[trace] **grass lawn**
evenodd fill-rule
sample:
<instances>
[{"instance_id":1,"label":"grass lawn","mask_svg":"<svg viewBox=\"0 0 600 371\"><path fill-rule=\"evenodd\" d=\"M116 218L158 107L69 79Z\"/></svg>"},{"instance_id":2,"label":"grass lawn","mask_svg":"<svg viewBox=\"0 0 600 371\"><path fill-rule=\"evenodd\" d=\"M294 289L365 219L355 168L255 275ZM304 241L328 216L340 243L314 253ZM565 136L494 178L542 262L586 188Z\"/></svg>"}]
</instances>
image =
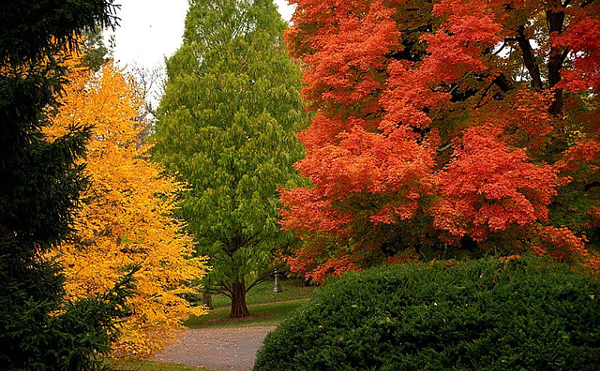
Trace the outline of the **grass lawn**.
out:
<instances>
[{"instance_id":1,"label":"grass lawn","mask_svg":"<svg viewBox=\"0 0 600 371\"><path fill-rule=\"evenodd\" d=\"M279 284L283 291L279 293L273 293L273 286L274 284L272 280L266 281L259 284L252 288L247 294L246 300L249 305L255 304L270 303L290 300L310 298L316 286L304 286L301 280L287 280L279 280ZM228 307L231 305L231 299L223 294L213 296L213 308Z\"/></svg>"},{"instance_id":2,"label":"grass lawn","mask_svg":"<svg viewBox=\"0 0 600 371\"><path fill-rule=\"evenodd\" d=\"M251 316L241 319L231 319L227 317L230 311L228 307L224 307L211 310L208 314L199 317L193 316L183 324L189 328L220 327L234 327L257 326L276 326L309 299L307 298L272 303L248 305Z\"/></svg>"},{"instance_id":3,"label":"grass lawn","mask_svg":"<svg viewBox=\"0 0 600 371\"><path fill-rule=\"evenodd\" d=\"M247 294L247 303L251 316L243 319L231 319L226 317L229 315L231 300L223 294L213 296L213 305L215 309L209 311L208 314L198 317L192 316L185 324L188 328L219 327L270 326L276 326L293 312L304 304L311 297L315 287L313 286L305 287L300 280L280 280L279 283L283 290L281 293L273 293L273 281L267 281L260 284L250 290Z\"/></svg>"},{"instance_id":4,"label":"grass lawn","mask_svg":"<svg viewBox=\"0 0 600 371\"><path fill-rule=\"evenodd\" d=\"M194 367L171 363L167 363L150 361L120 361L115 361L110 363L114 366L114 371L210 371L212 370L203 369Z\"/></svg>"}]
</instances>

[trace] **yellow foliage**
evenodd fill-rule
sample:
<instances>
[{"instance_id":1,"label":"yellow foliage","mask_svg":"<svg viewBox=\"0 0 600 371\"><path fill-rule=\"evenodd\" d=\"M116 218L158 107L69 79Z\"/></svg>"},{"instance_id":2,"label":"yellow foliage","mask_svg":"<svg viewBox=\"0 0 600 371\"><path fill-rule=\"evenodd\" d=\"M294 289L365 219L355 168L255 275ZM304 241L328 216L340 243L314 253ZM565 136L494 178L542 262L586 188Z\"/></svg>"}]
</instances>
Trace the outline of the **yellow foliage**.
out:
<instances>
[{"instance_id":1,"label":"yellow foliage","mask_svg":"<svg viewBox=\"0 0 600 371\"><path fill-rule=\"evenodd\" d=\"M77 66L77 60L70 60L70 81L59 100L60 108L51 114L53 124L45 131L49 141L68 132L70 127L93 125L93 134L88 146L86 172L90 180L90 187L82 196L82 207L78 215L75 227L77 235L73 242L58 247L52 254L62 261L67 279L66 289L69 299L81 298L104 292L137 263L142 267L135 275L137 291L129 300L131 315L122 322L122 336L114 346L114 357L148 357L169 343L174 331L182 329L181 322L191 314L203 314L204 308L192 307L177 295L193 289L181 283L198 282L206 270L205 260L191 257L193 242L191 237L183 233L183 224L171 216L177 195L184 186L171 177L164 175L162 166L148 160L148 146L141 143L139 134L143 127L136 119L140 101L130 83L119 70L109 63L96 74Z\"/></svg>"}]
</instances>

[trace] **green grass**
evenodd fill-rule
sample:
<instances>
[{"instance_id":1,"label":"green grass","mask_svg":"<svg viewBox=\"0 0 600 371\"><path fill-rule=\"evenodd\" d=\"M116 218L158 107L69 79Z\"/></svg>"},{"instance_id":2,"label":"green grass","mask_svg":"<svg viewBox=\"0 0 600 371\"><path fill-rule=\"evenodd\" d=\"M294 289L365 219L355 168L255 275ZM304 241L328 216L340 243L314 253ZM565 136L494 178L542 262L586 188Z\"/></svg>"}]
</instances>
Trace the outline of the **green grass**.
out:
<instances>
[{"instance_id":1,"label":"green grass","mask_svg":"<svg viewBox=\"0 0 600 371\"><path fill-rule=\"evenodd\" d=\"M229 312L229 307L213 309L207 314L199 317L193 316L184 323L188 328L223 327L236 327L259 326L276 326L284 319L288 317L291 313L300 307L310 299L306 298L272 303L258 304L248 306L252 316L241 319L234 319L228 318Z\"/></svg>"},{"instance_id":2,"label":"green grass","mask_svg":"<svg viewBox=\"0 0 600 371\"><path fill-rule=\"evenodd\" d=\"M111 363L115 371L210 371L210 370L188 366L177 364L171 363L167 363L151 361L123 361L119 360L111 362Z\"/></svg>"},{"instance_id":3,"label":"green grass","mask_svg":"<svg viewBox=\"0 0 600 371\"><path fill-rule=\"evenodd\" d=\"M289 280L279 280L279 284L283 291L279 293L273 293L273 286L274 284L272 280L266 281L259 284L252 288L247 294L246 300L248 305L277 302L289 300L303 299L310 298L315 288L314 286L304 286L301 280ZM227 307L231 305L231 299L223 294L213 296L213 308Z\"/></svg>"},{"instance_id":4,"label":"green grass","mask_svg":"<svg viewBox=\"0 0 600 371\"><path fill-rule=\"evenodd\" d=\"M313 286L305 287L300 280L281 280L280 285L283 289L282 293L273 293L273 281L262 282L247 293L247 303L251 316L243 319L232 319L228 318L231 302L229 298L224 295L215 295L213 298L213 306L215 309L209 311L208 314L199 317L193 316L184 324L189 328L222 327L272 326L278 325L282 320L286 318L294 311L300 307L311 297L315 287Z\"/></svg>"}]
</instances>

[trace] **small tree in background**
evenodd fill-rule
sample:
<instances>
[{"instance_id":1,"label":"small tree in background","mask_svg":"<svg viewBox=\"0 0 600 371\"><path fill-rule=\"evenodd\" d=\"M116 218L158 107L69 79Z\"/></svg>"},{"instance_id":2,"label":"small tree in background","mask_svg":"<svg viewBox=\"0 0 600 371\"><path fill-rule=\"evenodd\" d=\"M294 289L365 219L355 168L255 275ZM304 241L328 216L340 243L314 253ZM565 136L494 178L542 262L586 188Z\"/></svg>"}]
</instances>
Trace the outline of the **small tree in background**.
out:
<instances>
[{"instance_id":1,"label":"small tree in background","mask_svg":"<svg viewBox=\"0 0 600 371\"><path fill-rule=\"evenodd\" d=\"M112 0L75 0L67 2L52 0L8 0L0 8L0 251L0 370L90 370L99 365L96 358L110 351L109 345L117 336L115 320L127 313L124 302L130 288L131 276L127 275L110 290L95 297L75 302L64 301L63 278L56 263L44 257L44 253L66 240L70 232L80 192L85 189L85 182L78 159L84 153L85 142L90 136L89 123L83 122L70 126L64 135L51 142L46 141L41 129L48 124L45 108L55 106L54 96L61 91L68 70L60 65L58 56L66 50L76 50L82 30L114 24Z\"/></svg>"},{"instance_id":2,"label":"small tree in background","mask_svg":"<svg viewBox=\"0 0 600 371\"><path fill-rule=\"evenodd\" d=\"M281 232L277 223L279 204L277 186L299 184L292 165L302 154L301 146L295 137L296 132L304 126L306 121L300 96L300 67L287 56L282 39L282 33L286 26L272 1L193 0L187 15L183 45L167 62L167 79L164 95L158 109L154 153L157 160L191 185L183 197L178 215L184 219L197 241L197 255L208 255L212 269L208 275L207 286L232 297L231 317L241 317L249 315L245 299L246 292L263 279L272 274L273 250L288 243L289 234Z\"/></svg>"},{"instance_id":3,"label":"small tree in background","mask_svg":"<svg viewBox=\"0 0 600 371\"><path fill-rule=\"evenodd\" d=\"M594 1L550 1L444 0L435 2L382 0L347 2L331 0L295 0L297 6L287 38L292 55L304 61L305 96L317 113L311 127L299 135L306 148L306 157L296 166L314 185L292 189L281 196L286 206L283 225L301 235L305 244L290 261L293 268L319 280L326 276L385 262L446 253L471 255L497 249L507 254L531 250L563 260L589 262L589 247L598 246L600 225L600 123L599 119L600 5Z\"/></svg>"},{"instance_id":4,"label":"small tree in background","mask_svg":"<svg viewBox=\"0 0 600 371\"><path fill-rule=\"evenodd\" d=\"M191 314L203 314L201 307L192 307L180 295L193 291L193 286L186 287L184 283L198 282L205 272L204 262L198 258L185 259L192 254L193 242L191 237L183 233L183 224L171 217L177 197L183 186L168 175L160 175L165 169L148 159L148 146L139 140L139 133L147 127L137 120L141 100L128 79L110 63L105 64L95 73L87 68L76 67L77 59L71 61L69 82L58 101L60 108L52 117L52 124L45 132L51 141L60 138L71 126L86 122L93 125L91 140L87 144L86 170L90 185L82 195L82 205L74 224L76 235L72 241L60 245L50 253L62 263L67 278L65 287L68 299L85 298L105 292L131 267L136 266L136 289L127 301L130 312L121 326L121 335L114 345L113 356L147 358L162 348L173 338L174 331L183 329L181 322Z\"/></svg>"}]
</instances>

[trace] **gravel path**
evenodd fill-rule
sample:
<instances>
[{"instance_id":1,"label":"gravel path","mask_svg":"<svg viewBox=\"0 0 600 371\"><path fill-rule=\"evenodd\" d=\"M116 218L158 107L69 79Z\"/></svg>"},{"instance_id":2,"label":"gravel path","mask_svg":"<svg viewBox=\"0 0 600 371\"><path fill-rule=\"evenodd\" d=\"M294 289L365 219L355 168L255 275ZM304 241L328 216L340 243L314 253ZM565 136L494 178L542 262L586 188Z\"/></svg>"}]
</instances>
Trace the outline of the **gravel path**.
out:
<instances>
[{"instance_id":1,"label":"gravel path","mask_svg":"<svg viewBox=\"0 0 600 371\"><path fill-rule=\"evenodd\" d=\"M264 338L270 331L274 330L276 326L258 326L256 327L191 329L186 331L179 341L169 346L152 359L156 361L169 362L222 371L248 371L252 369L257 351L260 347Z\"/></svg>"}]
</instances>

